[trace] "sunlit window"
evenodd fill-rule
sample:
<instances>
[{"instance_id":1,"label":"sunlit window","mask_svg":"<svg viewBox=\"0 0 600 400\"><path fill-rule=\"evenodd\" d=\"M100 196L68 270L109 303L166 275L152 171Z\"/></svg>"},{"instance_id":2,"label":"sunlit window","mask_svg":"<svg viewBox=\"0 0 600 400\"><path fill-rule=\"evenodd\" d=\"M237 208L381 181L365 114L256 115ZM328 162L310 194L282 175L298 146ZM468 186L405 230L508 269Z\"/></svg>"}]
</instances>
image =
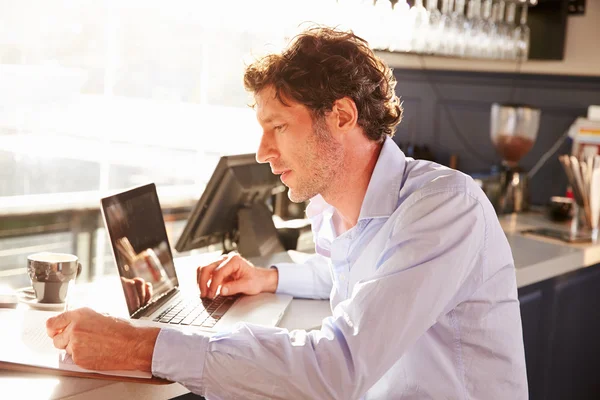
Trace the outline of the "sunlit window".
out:
<instances>
[{"instance_id":1,"label":"sunlit window","mask_svg":"<svg viewBox=\"0 0 600 400\"><path fill-rule=\"evenodd\" d=\"M57 211L98 209L100 195L154 181L161 197L175 203L185 199L190 206L197 199L221 155L255 152L262 132L249 105L251 99L243 87L243 73L246 65L262 54L278 50L298 31L313 23L327 23L337 0L286 1L264 0L249 1L145 0L0 0L0 222L0 279L14 287L27 284L24 267L27 254L41 250L77 253L98 274L113 267L104 231L93 228L98 218L86 222L87 214L59 215ZM184 222L166 221L170 235L177 236Z\"/></svg>"},{"instance_id":2,"label":"sunlit window","mask_svg":"<svg viewBox=\"0 0 600 400\"><path fill-rule=\"evenodd\" d=\"M163 1L26 1L0 1L0 175L0 196L117 189L153 180L158 185L201 185L206 181L220 155L255 151L260 133L242 83L244 64L263 50L271 32L248 32L241 24L242 20L253 18L249 14L240 15L229 2Z\"/></svg>"}]
</instances>

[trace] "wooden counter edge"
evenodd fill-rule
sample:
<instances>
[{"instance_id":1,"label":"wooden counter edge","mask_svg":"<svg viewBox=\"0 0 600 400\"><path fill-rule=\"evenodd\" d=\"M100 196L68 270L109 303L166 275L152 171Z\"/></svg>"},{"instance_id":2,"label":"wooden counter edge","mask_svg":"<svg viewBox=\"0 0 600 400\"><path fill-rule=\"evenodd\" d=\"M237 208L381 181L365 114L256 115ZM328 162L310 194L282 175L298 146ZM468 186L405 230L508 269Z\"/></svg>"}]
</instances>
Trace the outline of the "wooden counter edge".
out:
<instances>
[{"instance_id":1,"label":"wooden counter edge","mask_svg":"<svg viewBox=\"0 0 600 400\"><path fill-rule=\"evenodd\" d=\"M27 365L0 361L0 370L14 371L40 374L66 376L83 378L109 380L121 382L128 382L161 385L171 384L175 382L153 376L150 378L141 378L110 375L99 373L73 371Z\"/></svg>"}]
</instances>

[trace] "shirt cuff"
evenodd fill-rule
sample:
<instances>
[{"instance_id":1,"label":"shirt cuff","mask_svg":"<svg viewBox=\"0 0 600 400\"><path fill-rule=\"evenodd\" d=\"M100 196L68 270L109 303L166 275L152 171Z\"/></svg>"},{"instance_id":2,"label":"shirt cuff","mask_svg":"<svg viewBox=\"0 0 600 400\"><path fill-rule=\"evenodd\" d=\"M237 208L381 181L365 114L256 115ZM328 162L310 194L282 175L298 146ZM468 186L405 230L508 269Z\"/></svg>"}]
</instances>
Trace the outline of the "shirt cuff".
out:
<instances>
[{"instance_id":1,"label":"shirt cuff","mask_svg":"<svg viewBox=\"0 0 600 400\"><path fill-rule=\"evenodd\" d=\"M155 344L152 361L152 374L159 377L178 382L189 388L193 387L195 392L202 386L203 380L203 372L209 339L209 337L198 333L193 333L163 328L159 333Z\"/></svg>"},{"instance_id":2,"label":"shirt cuff","mask_svg":"<svg viewBox=\"0 0 600 400\"><path fill-rule=\"evenodd\" d=\"M307 269L303 264L291 263L279 263L273 266L273 267L278 269L278 285L275 293L283 294L287 294L298 297L310 298L315 290L314 285L314 280L312 274L307 273Z\"/></svg>"}]
</instances>

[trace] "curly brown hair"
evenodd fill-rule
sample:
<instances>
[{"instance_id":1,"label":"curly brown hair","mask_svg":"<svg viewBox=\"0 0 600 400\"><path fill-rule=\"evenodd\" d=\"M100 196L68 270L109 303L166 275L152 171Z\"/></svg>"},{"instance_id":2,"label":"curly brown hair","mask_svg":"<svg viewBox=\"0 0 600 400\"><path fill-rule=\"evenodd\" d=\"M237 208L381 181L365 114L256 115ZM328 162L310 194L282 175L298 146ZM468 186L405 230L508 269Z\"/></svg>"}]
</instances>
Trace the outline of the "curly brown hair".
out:
<instances>
[{"instance_id":1,"label":"curly brown hair","mask_svg":"<svg viewBox=\"0 0 600 400\"><path fill-rule=\"evenodd\" d=\"M315 120L322 118L326 113L331 111L335 101L348 96L355 102L358 112L358 125L362 127L366 136L372 140L382 142L386 136L393 136L396 126L400 123L403 110L395 91L396 81L390 68L372 52L366 41L350 32L321 27L309 29L295 37L287 48L280 54L270 54L256 61L247 67L244 76L244 84L247 91L257 93L271 84L275 89L277 98L284 104L286 98L304 105L310 109Z\"/></svg>"}]
</instances>

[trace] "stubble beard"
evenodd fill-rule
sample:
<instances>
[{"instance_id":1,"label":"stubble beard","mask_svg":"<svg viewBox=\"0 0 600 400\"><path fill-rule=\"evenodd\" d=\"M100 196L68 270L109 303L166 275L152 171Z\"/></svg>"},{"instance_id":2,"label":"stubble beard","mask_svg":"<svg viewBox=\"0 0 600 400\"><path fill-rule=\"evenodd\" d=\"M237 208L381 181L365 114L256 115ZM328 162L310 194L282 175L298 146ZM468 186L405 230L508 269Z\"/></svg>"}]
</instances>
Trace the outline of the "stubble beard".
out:
<instances>
[{"instance_id":1,"label":"stubble beard","mask_svg":"<svg viewBox=\"0 0 600 400\"><path fill-rule=\"evenodd\" d=\"M332 136L324 122L320 121L316 121L313 125L313 134L307 145L308 151L302 166L307 175L304 179L298 181L295 188L289 188L288 197L292 202L299 203L309 200L319 194L323 195L332 190L335 186L337 182L337 178L343 166L343 151L341 145Z\"/></svg>"}]
</instances>

